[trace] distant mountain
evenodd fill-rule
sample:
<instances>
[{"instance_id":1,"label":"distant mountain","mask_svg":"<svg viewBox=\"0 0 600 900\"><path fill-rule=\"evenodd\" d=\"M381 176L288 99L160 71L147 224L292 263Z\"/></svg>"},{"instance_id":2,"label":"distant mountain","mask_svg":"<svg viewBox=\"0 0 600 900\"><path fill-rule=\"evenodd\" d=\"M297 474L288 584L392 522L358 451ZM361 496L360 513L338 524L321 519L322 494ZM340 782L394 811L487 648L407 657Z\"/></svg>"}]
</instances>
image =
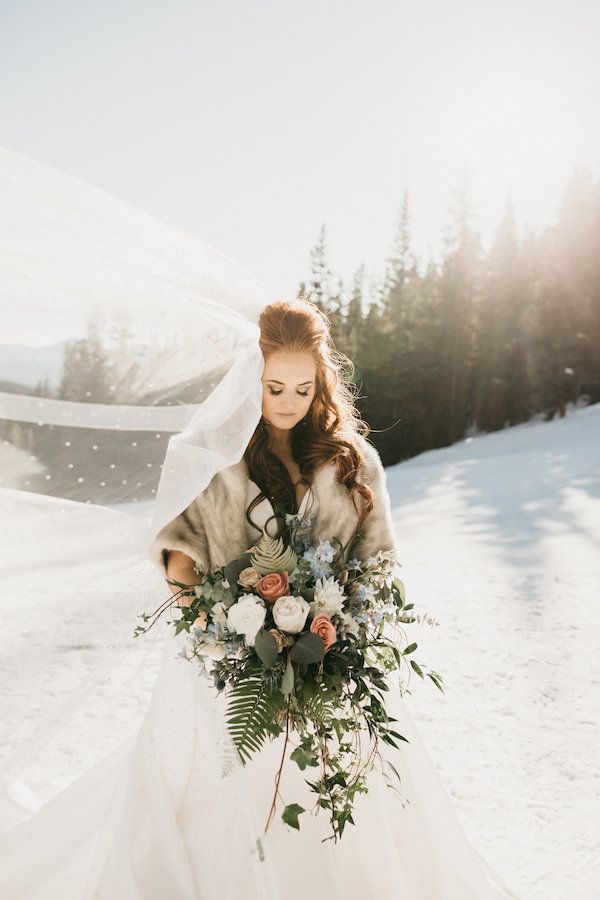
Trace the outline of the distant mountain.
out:
<instances>
[{"instance_id":1,"label":"distant mountain","mask_svg":"<svg viewBox=\"0 0 600 900\"><path fill-rule=\"evenodd\" d=\"M63 354L67 341L62 341L39 347L35 347L19 344L0 344L0 381L16 383L19 387L18 392L22 393L20 386L32 388L41 380L47 379L51 388L56 389L60 381L63 362Z\"/></svg>"}]
</instances>

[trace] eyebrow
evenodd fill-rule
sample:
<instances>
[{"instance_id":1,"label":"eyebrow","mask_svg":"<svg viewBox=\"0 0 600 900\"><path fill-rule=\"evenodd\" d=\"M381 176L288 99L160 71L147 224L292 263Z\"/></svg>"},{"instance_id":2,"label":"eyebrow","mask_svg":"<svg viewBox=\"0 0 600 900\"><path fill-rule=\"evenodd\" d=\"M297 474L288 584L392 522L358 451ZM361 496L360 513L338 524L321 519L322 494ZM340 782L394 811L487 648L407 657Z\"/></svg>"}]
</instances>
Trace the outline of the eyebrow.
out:
<instances>
[{"instance_id":1,"label":"eyebrow","mask_svg":"<svg viewBox=\"0 0 600 900\"><path fill-rule=\"evenodd\" d=\"M285 383L274 379L270 379L266 381L269 383L283 384ZM314 383L311 381L306 381L297 385L295 386L302 386Z\"/></svg>"}]
</instances>

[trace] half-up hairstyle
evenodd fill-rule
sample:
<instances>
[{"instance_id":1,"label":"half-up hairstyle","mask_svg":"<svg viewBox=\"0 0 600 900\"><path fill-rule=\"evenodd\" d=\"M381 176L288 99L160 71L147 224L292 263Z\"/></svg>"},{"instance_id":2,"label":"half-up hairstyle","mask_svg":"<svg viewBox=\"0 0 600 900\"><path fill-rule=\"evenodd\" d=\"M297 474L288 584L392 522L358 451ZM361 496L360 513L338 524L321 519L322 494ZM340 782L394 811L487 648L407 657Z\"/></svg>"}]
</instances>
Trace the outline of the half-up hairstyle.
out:
<instances>
[{"instance_id":1,"label":"half-up hairstyle","mask_svg":"<svg viewBox=\"0 0 600 900\"><path fill-rule=\"evenodd\" d=\"M350 379L354 374L354 362L336 349L331 338L329 318L305 296L293 301L277 301L264 307L259 320L261 349L265 360L276 351L311 352L316 365L315 390L308 413L294 427L290 436L292 455L299 467L303 483L311 485L313 473L329 460L335 460L338 481L348 489L359 519L355 534L359 532L364 521L373 508L373 493L369 485L360 483L356 477L365 460L362 450L351 440L348 430L367 436L370 428L361 418L355 406L356 388ZM261 417L244 455L250 478L260 487L261 493L249 506L246 515L251 524L250 512L265 496L288 512L297 512L295 490L286 467L277 456L269 450L267 425ZM365 500L362 509L356 504L358 494Z\"/></svg>"}]
</instances>

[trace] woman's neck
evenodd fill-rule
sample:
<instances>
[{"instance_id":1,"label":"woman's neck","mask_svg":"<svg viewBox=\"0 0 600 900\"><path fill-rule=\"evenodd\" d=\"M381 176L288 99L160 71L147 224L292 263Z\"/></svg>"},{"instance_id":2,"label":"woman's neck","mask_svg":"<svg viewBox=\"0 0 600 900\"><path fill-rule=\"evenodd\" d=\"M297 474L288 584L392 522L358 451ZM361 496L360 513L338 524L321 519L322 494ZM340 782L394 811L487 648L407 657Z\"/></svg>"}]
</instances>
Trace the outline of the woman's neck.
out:
<instances>
[{"instance_id":1,"label":"woman's neck","mask_svg":"<svg viewBox=\"0 0 600 900\"><path fill-rule=\"evenodd\" d=\"M290 431L283 429L279 429L268 424L267 429L269 440L269 447L277 456L284 457L289 457L292 455Z\"/></svg>"}]
</instances>

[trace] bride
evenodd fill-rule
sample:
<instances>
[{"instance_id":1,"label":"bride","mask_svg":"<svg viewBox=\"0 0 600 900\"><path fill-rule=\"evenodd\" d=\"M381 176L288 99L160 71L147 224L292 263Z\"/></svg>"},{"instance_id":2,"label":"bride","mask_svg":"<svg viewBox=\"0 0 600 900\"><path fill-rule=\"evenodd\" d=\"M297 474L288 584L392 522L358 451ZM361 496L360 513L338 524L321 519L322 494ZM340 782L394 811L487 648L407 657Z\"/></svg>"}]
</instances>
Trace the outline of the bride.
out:
<instances>
[{"instance_id":1,"label":"bride","mask_svg":"<svg viewBox=\"0 0 600 900\"><path fill-rule=\"evenodd\" d=\"M348 827L339 843L324 842L328 824L323 813L304 818L297 834L276 817L265 835L258 826L267 813L282 739L275 739L242 769L235 769L223 722L223 703L177 651L178 640L169 634L151 704L136 740L88 771L0 841L0 894L8 898L116 898L145 900L231 897L298 898L405 898L409 900L475 899L515 897L470 845L397 690L390 690L389 711L409 741L392 758L401 775L401 798L373 771L368 794L357 803L354 827ZM260 344L264 355L262 416L240 462L221 470L187 508L159 531L150 549L151 558L170 581L200 583L195 566L205 570L240 556L265 530L273 536L283 533L287 513L301 518L311 512L316 539L338 535L350 553L361 560L381 549L395 549L395 539L383 467L375 449L356 428L357 417L331 346L326 321L311 304L274 303L262 310ZM300 797L307 790L297 766L287 764L280 786L280 796ZM357 495L365 497L368 510L358 543L354 540L361 521L352 499Z\"/></svg>"},{"instance_id":2,"label":"bride","mask_svg":"<svg viewBox=\"0 0 600 900\"><path fill-rule=\"evenodd\" d=\"M264 533L284 536L291 520L310 518L315 538L340 538L347 558L362 559L397 546L383 465L356 410L346 373L352 364L333 347L327 318L309 301L267 303L251 281L210 251L210 279L195 242L187 258L183 238L156 232L155 225L130 221L124 204L115 223L104 222L107 257L81 290L84 250L56 265L65 243L60 232L66 217L95 209L107 216L108 202L77 184L77 203L63 203L72 186L40 167L27 182L28 164L19 162L4 190L17 192L20 216L6 226L23 255L21 271L14 251L10 260L13 296L21 282L31 297L30 261L35 251L38 279L47 300L52 292L52 272L60 271L56 292L87 300L96 288L102 305L117 292L102 279L122 278L115 261L121 259L137 276L126 283L145 312L140 329L148 322L152 291L165 289L155 270L140 286L141 273L153 266L152 240L163 254L170 238L174 249L163 265L170 277L176 267L183 285L181 310L189 310L188 284L203 282L204 339L200 352L174 354L172 347L157 349L158 334L147 332L146 369L128 370L121 381L133 398L152 388L148 405L111 405L0 395L8 419L43 424L60 433L66 416L76 429L104 427L103 434L170 431L145 550L163 578L128 580L126 594L142 593L144 608L176 581L189 585L200 582L200 573L242 555ZM162 655L147 707L135 732L122 728L127 717L104 709L105 723L97 739L111 748L61 789L29 803L29 809L0 834L0 897L10 900L210 900L245 897L259 900L326 900L496 900L516 897L468 840L393 678L385 705L407 743L380 751L400 773L400 789L392 791L377 769L368 774L368 793L355 800L354 819L339 841L323 840L330 831L326 814L306 811L296 832L276 814L265 831L283 737L268 741L244 767L235 752L224 721L225 699L182 653L182 640L162 618L158 623ZM88 545L96 534L113 543L104 560L106 587L95 569L86 571L77 584L78 597L96 585L104 620L96 615L95 626L108 632L111 612L120 617L124 612L108 602L108 567L127 572L127 540L123 514L105 508L95 521L95 500L89 511L99 530L84 535ZM65 501L60 507L40 490L20 521L31 525L48 500L57 537L87 553L77 533L84 504ZM287 756L279 786L278 807L310 795L304 774ZM204 402L194 407L161 405L171 386L195 388L194 371L203 375ZM141 458L140 442L113 439L108 445L130 462ZM125 670L113 667L122 677L114 696L115 707L126 704L134 685ZM45 182L43 227L34 228L28 218L41 208L40 183ZM3 768L15 807L24 782L9 778L9 766ZM91 230L69 222L69 240L84 240ZM86 696L80 703L87 721L102 716ZM86 756L92 749L75 726L71 734ZM101 243L101 216L94 217L95 256ZM96 440L80 457L86 459L103 450ZM191 310L187 333L198 323L198 306ZM89 561L101 557L100 545L89 550ZM77 559L73 556L68 571L76 579Z\"/></svg>"}]
</instances>

